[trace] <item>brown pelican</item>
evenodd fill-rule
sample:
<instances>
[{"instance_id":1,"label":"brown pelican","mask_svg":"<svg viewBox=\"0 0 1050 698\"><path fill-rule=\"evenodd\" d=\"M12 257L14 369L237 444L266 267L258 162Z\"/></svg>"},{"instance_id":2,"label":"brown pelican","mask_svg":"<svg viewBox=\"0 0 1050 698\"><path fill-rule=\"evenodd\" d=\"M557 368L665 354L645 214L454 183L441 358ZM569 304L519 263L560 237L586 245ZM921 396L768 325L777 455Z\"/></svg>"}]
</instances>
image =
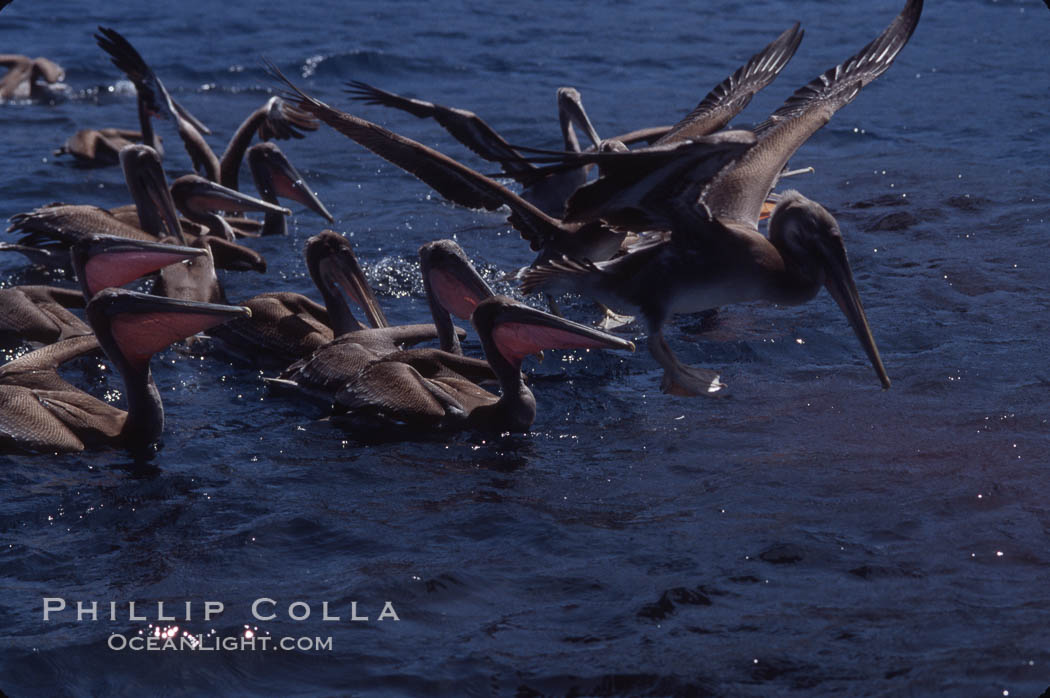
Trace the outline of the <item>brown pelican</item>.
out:
<instances>
[{"instance_id":1,"label":"brown pelican","mask_svg":"<svg viewBox=\"0 0 1050 698\"><path fill-rule=\"evenodd\" d=\"M66 86L61 82L64 78L64 70L56 63L43 57L33 59L26 56L14 54L0 54L0 66L8 71L0 81L0 100L23 99L45 99L51 97L55 91L59 91Z\"/></svg>"},{"instance_id":2,"label":"brown pelican","mask_svg":"<svg viewBox=\"0 0 1050 698\"><path fill-rule=\"evenodd\" d=\"M268 142L253 145L248 151L249 164L254 182L262 200L275 205L278 205L278 196L297 201L332 223L334 219L323 204L306 184L303 178L275 144ZM287 234L285 216L271 210L265 213L264 221L260 235Z\"/></svg>"},{"instance_id":3,"label":"brown pelican","mask_svg":"<svg viewBox=\"0 0 1050 698\"><path fill-rule=\"evenodd\" d=\"M424 284L434 321L434 325L414 325L355 330L343 334L287 367L277 379L268 379L273 387L292 389L331 404L337 391L371 361L437 336L448 362L452 363L457 371L475 381L492 380L494 376L487 362L462 356L459 341L466 334L451 323L450 310L466 320L478 302L493 295L488 286L472 267L460 248L453 241L440 241L423 245L419 252ZM343 302L344 309L349 314L349 307Z\"/></svg>"},{"instance_id":4,"label":"brown pelican","mask_svg":"<svg viewBox=\"0 0 1050 698\"><path fill-rule=\"evenodd\" d=\"M134 204L109 211L123 222L139 226L158 237L172 237L197 247L206 247L211 250L216 267L236 271L252 270L263 272L266 268L265 260L257 252L225 238L226 230L222 222L211 219L211 209L219 200L225 208L233 208L244 202L252 206L261 206L267 213L270 209L254 199L218 186L212 186L191 175L187 180L208 196L201 197L188 196L192 184L183 184L178 203L190 217L206 219L210 226L184 219L177 219L175 212L176 203L166 183L159 155L152 148L142 145L131 145L121 151L121 162ZM212 228L223 236L206 235ZM159 214L163 214L164 228L156 219Z\"/></svg>"},{"instance_id":5,"label":"brown pelican","mask_svg":"<svg viewBox=\"0 0 1050 698\"><path fill-rule=\"evenodd\" d=\"M190 247L100 235L90 235L77 240L71 247L72 262L84 299L88 300L105 288L118 287L171 265L195 258L204 254L202 250Z\"/></svg>"},{"instance_id":6,"label":"brown pelican","mask_svg":"<svg viewBox=\"0 0 1050 698\"><path fill-rule=\"evenodd\" d=\"M190 174L181 176L173 182L171 188L171 195L176 207L190 220L205 226L209 235L219 237L231 241L235 240L235 233L229 222L216 212L230 210L242 210L262 212L286 217L292 213L289 209L252 197L222 186L216 182L197 175Z\"/></svg>"},{"instance_id":7,"label":"brown pelican","mask_svg":"<svg viewBox=\"0 0 1050 698\"><path fill-rule=\"evenodd\" d=\"M285 82L300 107L358 143L419 178L449 200L468 207L495 210L507 205L511 212L508 220L537 251L543 251L539 261L562 254L595 260L608 259L620 249L626 233L612 229L600 221L569 224L549 216L494 180L434 150L358 117L338 110L302 92L271 64L274 75ZM735 138L727 139L716 135L659 147L661 158L666 150L677 148L716 171L719 166L739 153L741 146Z\"/></svg>"},{"instance_id":8,"label":"brown pelican","mask_svg":"<svg viewBox=\"0 0 1050 698\"><path fill-rule=\"evenodd\" d=\"M453 136L475 153L488 161L500 163L504 173L524 186L521 197L550 216L561 217L565 201L572 192L586 181L586 167L538 175L536 166L524 158L494 130L473 112L400 96L359 81L351 81L348 90L355 99L400 109L420 118L433 118ZM586 114L578 91L570 87L562 87L557 90L558 114L565 150L579 153L580 146L573 125L584 131L595 147L599 145L600 139Z\"/></svg>"},{"instance_id":9,"label":"brown pelican","mask_svg":"<svg viewBox=\"0 0 1050 698\"><path fill-rule=\"evenodd\" d=\"M210 130L172 97L135 48L116 30L99 26L95 39L99 46L111 56L112 63L125 74L135 86L138 97L140 125L144 136L143 141L163 154L158 138L154 135L149 117L173 118L183 139L198 139L203 142L202 134L211 134ZM218 181L218 163L217 158L214 164L214 180Z\"/></svg>"},{"instance_id":10,"label":"brown pelican","mask_svg":"<svg viewBox=\"0 0 1050 698\"><path fill-rule=\"evenodd\" d=\"M336 405L349 413L344 418L356 425L379 423L429 429L471 429L501 432L524 432L532 425L536 414L536 399L522 380L521 363L525 357L545 349L606 348L635 349L631 342L532 308L504 296L494 296L481 301L473 311L471 321L479 336L487 359L500 384L500 396L490 393L456 370L464 358L439 350L409 350L388 355L371 362L344 384L336 394Z\"/></svg>"},{"instance_id":11,"label":"brown pelican","mask_svg":"<svg viewBox=\"0 0 1050 698\"><path fill-rule=\"evenodd\" d=\"M276 378L267 378L266 382L273 388L313 398L327 404L331 404L336 394L349 379L375 359L400 351L405 347L436 338L437 330L433 324L413 324L360 330L335 338L309 355L291 364ZM467 364L472 364L472 360L449 353L448 356Z\"/></svg>"},{"instance_id":12,"label":"brown pelican","mask_svg":"<svg viewBox=\"0 0 1050 698\"><path fill-rule=\"evenodd\" d=\"M662 327L673 313L698 311L735 302L761 299L784 304L796 304L811 300L824 285L846 315L885 388L890 385L863 310L836 221L824 208L794 191L783 193L770 218L768 239L757 231L760 208L788 159L831 115L854 99L862 87L886 71L917 27L923 0L909 0L900 14L880 36L847 60L796 91L757 131L758 141L734 163L723 168L712 180L692 178L665 167L666 179L654 182L647 193L656 199L648 202L643 196L622 199L605 211L606 215L628 210L648 217L647 223L664 223L672 230L668 239L641 245L615 260L596 263L566 259L526 272L522 288L549 292L569 288L586 292L615 307L632 307L644 314L649 326L649 349L664 370L663 391L686 395L709 395L723 387L716 372L686 366L677 360L663 336ZM624 160L630 153L602 153L603 158Z\"/></svg>"},{"instance_id":13,"label":"brown pelican","mask_svg":"<svg viewBox=\"0 0 1050 698\"><path fill-rule=\"evenodd\" d=\"M99 235L88 235L71 244L72 264L81 290L42 286L22 286L0 289L0 337L48 344L75 336L90 334L92 329L67 309L85 307L86 302L102 288L118 287L168 266L201 255L203 251L185 247Z\"/></svg>"},{"instance_id":14,"label":"brown pelican","mask_svg":"<svg viewBox=\"0 0 1050 698\"><path fill-rule=\"evenodd\" d=\"M153 117L166 118L169 108L176 110L197 125L198 130L209 132L201 123L180 105L172 101L170 107L168 103L169 96L163 92L163 86L149 68L141 69L145 64L130 43L115 30L99 27L99 32L95 37L100 46L113 56L113 62L117 67L127 71L136 89L136 102L140 130L110 128L81 130L68 139L64 145L55 151L55 155L70 154L83 163L97 165L110 165L119 163L119 153L125 146L140 142L150 146L163 156L161 139L154 129L152 123ZM118 60L117 55L126 56Z\"/></svg>"},{"instance_id":15,"label":"brown pelican","mask_svg":"<svg viewBox=\"0 0 1050 698\"><path fill-rule=\"evenodd\" d=\"M77 240L95 233L145 241L175 240L199 246L195 235L183 235L171 191L167 187L159 157L151 147L134 144L122 150L121 158L127 184L135 205L111 211L87 205L53 204L13 216L8 231L23 233L18 246L6 246L24 252L35 261L61 262L64 256L53 254L56 249L64 249ZM216 231L225 235L222 221L213 220L208 206L241 207L257 207L263 211L273 209L273 205L200 181L196 178L179 186L179 200L194 217L208 221ZM228 269L265 271L265 260L256 252L223 238L206 235L205 240L212 251L218 267ZM45 257L31 255L30 250L51 253Z\"/></svg>"},{"instance_id":16,"label":"brown pelican","mask_svg":"<svg viewBox=\"0 0 1050 698\"><path fill-rule=\"evenodd\" d=\"M419 250L420 267L425 291L442 350L462 356L462 349L449 313L455 314L460 320L467 321L480 301L495 295L483 278L478 274L459 245L450 240L438 240L423 245Z\"/></svg>"},{"instance_id":17,"label":"brown pelican","mask_svg":"<svg viewBox=\"0 0 1050 698\"><path fill-rule=\"evenodd\" d=\"M262 367L284 368L345 334L366 329L353 315L347 300L351 300L364 310L371 328L386 328L388 324L349 242L345 237L331 230L325 230L308 239L305 246L305 257L308 270L325 303L321 305L300 294L291 292L275 292L260 294L242 303L252 311L251 317L234 321L215 329L211 334L223 343L223 348Z\"/></svg>"},{"instance_id":18,"label":"brown pelican","mask_svg":"<svg viewBox=\"0 0 1050 698\"><path fill-rule=\"evenodd\" d=\"M0 367L0 451L70 452L98 446L124 447L137 452L150 447L163 433L164 419L163 407L149 368L150 357L173 342L250 312L245 308L162 298L122 289L106 289L97 294L87 306L87 317L96 335L77 337L31 352ZM100 345L123 378L128 408L125 412L74 387L59 376L58 368L65 362Z\"/></svg>"},{"instance_id":19,"label":"brown pelican","mask_svg":"<svg viewBox=\"0 0 1050 698\"><path fill-rule=\"evenodd\" d=\"M274 96L263 105L247 116L232 136L220 160L205 140L203 134L211 133L205 127L174 100L152 70L133 46L116 31L100 27L99 45L111 55L114 64L124 72L140 92L153 97L160 110L172 118L190 156L195 170L208 179L233 190L238 190L239 169L255 132L264 140L302 138L303 131L314 131L320 126L315 118ZM289 178L293 185L280 193L305 205L332 222L331 216L283 155L273 146L277 154L269 154L265 161L272 168L273 178L279 182L281 177ZM262 230L263 234L284 232L283 220L271 212ZM263 198L274 203L273 192L268 193L260 189ZM243 224L250 230L254 229L254 221ZM258 183L259 175L253 166L253 175ZM241 209L229 208L233 212Z\"/></svg>"},{"instance_id":20,"label":"brown pelican","mask_svg":"<svg viewBox=\"0 0 1050 698\"><path fill-rule=\"evenodd\" d=\"M206 250L206 254L186 264L168 268L163 270L153 291L159 295L206 302L226 303L226 296L215 271L217 267L241 270L252 267L236 267L230 261L248 261L240 252L248 249L233 241L233 229L227 219L215 212L232 208L265 212L267 216L276 215L283 217L291 212L287 209L243 194L197 175L183 175L172 184L171 194L175 204L189 219L207 228L199 237L192 237L191 245ZM219 257L231 253L238 255L232 260ZM261 263L260 271L265 271L265 262Z\"/></svg>"},{"instance_id":21,"label":"brown pelican","mask_svg":"<svg viewBox=\"0 0 1050 698\"><path fill-rule=\"evenodd\" d=\"M116 128L104 128L102 129L84 129L78 131L66 141L64 145L54 151L55 155L71 154L80 162L96 165L113 165L119 163L119 153L124 147L144 140L143 132ZM155 148L162 152L160 137L150 134L146 140L151 140Z\"/></svg>"},{"instance_id":22,"label":"brown pelican","mask_svg":"<svg viewBox=\"0 0 1050 698\"><path fill-rule=\"evenodd\" d=\"M297 392L331 403L339 389L374 360L436 336L440 342L443 358L460 374L474 381L493 380L495 376L486 361L461 356L460 339L466 334L451 323L450 311L463 319L468 319L475 306L493 294L455 242L444 240L422 245L419 253L424 285L434 321L434 325L416 325L347 332L286 368L278 378L270 380L271 385L280 388L292 388Z\"/></svg>"},{"instance_id":23,"label":"brown pelican","mask_svg":"<svg viewBox=\"0 0 1050 698\"><path fill-rule=\"evenodd\" d=\"M569 222L548 215L495 181L428 147L314 99L300 90L271 65L271 71L288 86L298 106L378 155L413 174L450 201L467 207L494 210L506 205L512 211L508 220L540 255L533 264L563 255L596 261L608 259L618 252L625 238L624 232L612 229L597 219ZM708 158L708 167L714 167L739 153L737 137L701 136L698 131L718 129L744 108L755 93L774 79L793 55L803 35L796 24L782 34L711 91L692 112L671 130L675 135L656 148L655 157L664 158L666 149L681 147L693 157ZM693 138L693 144L683 140L686 134ZM377 101L389 92L375 96Z\"/></svg>"},{"instance_id":24,"label":"brown pelican","mask_svg":"<svg viewBox=\"0 0 1050 698\"><path fill-rule=\"evenodd\" d=\"M319 127L318 121L307 113L297 109L275 95L248 116L241 124L231 138L220 160L220 183L231 189L239 189L238 182L239 169L254 134L257 133L261 140L303 138L303 131L316 131Z\"/></svg>"}]
</instances>

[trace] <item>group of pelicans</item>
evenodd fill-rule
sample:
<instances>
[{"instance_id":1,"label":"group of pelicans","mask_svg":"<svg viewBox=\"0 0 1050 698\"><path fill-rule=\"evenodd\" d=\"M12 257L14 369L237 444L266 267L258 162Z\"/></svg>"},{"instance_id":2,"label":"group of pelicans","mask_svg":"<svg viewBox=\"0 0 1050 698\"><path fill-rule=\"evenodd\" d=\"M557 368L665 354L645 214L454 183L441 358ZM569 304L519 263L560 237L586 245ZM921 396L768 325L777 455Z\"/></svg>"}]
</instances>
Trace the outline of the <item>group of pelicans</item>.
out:
<instances>
[{"instance_id":1,"label":"group of pelicans","mask_svg":"<svg viewBox=\"0 0 1050 698\"><path fill-rule=\"evenodd\" d=\"M140 131L109 129L78 132L58 151L88 162L121 164L134 204L107 211L93 206L52 204L12 217L10 230L22 236L0 248L23 253L36 265L71 266L81 289L29 285L0 289L0 336L43 345L0 367L0 450L73 451L104 445L148 449L163 433L163 408L149 369L153 353L204 330L225 353L279 372L270 385L321 399L339 420L354 426L390 425L415 431L441 429L528 430L537 406L520 370L524 357L552 348L635 348L629 340L562 318L553 297L569 291L591 296L604 309L606 330L622 310L641 316L647 325L649 351L663 369L663 391L680 395L712 395L724 388L716 372L680 363L662 334L669 317L751 299L798 305L826 287L848 319L885 389L890 385L860 301L837 222L822 206L794 191L773 192L795 151L868 83L888 68L918 25L923 0L909 0L883 33L853 56L804 85L755 129L725 129L756 92L770 83L793 56L804 34L796 23L718 85L679 123L600 140L574 89L557 91L565 151L547 151L511 145L471 112L402 97L356 81L348 85L353 97L436 120L452 135L520 184L521 193L426 146L312 98L269 65L284 89L243 121L220 159L206 142L207 127L175 101L136 49L115 30L100 27L95 39L136 87ZM419 178L450 201L471 208L510 209L508 220L539 255L518 274L523 292L547 293L550 314L493 292L454 241L426 243L418 253L433 324L389 326L346 237L327 229L306 241L305 262L324 304L287 292L266 293L230 306L215 270L264 270L266 262L240 239L285 231L283 198L299 202L331 223L332 217L271 139L300 138L323 123ZM124 379L127 412L83 392L58 375L63 362L101 350ZM153 117L173 120L199 174L187 174L167 185ZM62 72L8 56L14 67L1 84L13 94L32 94ZM453 316L473 324L486 358L464 357ZM247 157L259 198L238 192L238 171ZM152 295L120 288L146 275L155 276ZM243 216L248 211L263 212L262 223ZM768 217L768 237L759 232L760 220ZM581 147L577 127L592 143ZM84 308L86 323L69 309ZM434 340L441 348L414 348Z\"/></svg>"}]
</instances>

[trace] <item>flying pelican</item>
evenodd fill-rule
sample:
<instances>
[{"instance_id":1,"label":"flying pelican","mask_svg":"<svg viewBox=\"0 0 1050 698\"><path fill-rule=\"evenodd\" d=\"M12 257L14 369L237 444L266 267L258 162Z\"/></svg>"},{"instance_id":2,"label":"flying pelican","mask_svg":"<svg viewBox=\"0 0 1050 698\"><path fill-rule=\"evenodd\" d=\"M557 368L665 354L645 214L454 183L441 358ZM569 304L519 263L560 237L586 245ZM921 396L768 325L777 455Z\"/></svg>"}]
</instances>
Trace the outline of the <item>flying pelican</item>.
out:
<instances>
[{"instance_id":1,"label":"flying pelican","mask_svg":"<svg viewBox=\"0 0 1050 698\"><path fill-rule=\"evenodd\" d=\"M525 273L522 289L550 292L571 289L583 291L616 308L631 307L644 314L649 326L649 350L664 369L663 391L683 395L711 395L723 387L716 372L684 365L675 356L661 333L664 323L675 313L700 311L730 303L760 299L786 304L808 302L824 285L846 315L863 346L884 388L890 385L859 298L837 222L822 206L793 191L783 193L770 218L768 239L757 231L760 209L785 164L795 151L839 109L854 99L862 87L886 71L913 33L922 11L922 0L909 0L902 11L879 37L842 63L800 88L757 129L758 141L712 179L685 176L670 163L650 185L605 207L606 216L626 212L644 217L646 224L666 225L671 231L669 238L640 244L619 258L605 262L563 259ZM593 155L627 163L633 154L623 152Z\"/></svg>"},{"instance_id":2,"label":"flying pelican","mask_svg":"<svg viewBox=\"0 0 1050 698\"><path fill-rule=\"evenodd\" d=\"M581 223L565 223L544 213L496 181L430 148L363 119L336 109L302 92L271 64L272 72L289 87L298 106L353 140L422 180L447 199L464 206L494 210L507 205L511 212L508 220L540 255L538 262L563 255L597 260L611 258L619 249L627 233L613 229L598 220ZM657 154L663 158L668 149L677 149L713 173L741 152L742 145L735 134L730 137L715 135L658 147ZM631 152L647 153L650 148Z\"/></svg>"},{"instance_id":3,"label":"flying pelican","mask_svg":"<svg viewBox=\"0 0 1050 698\"><path fill-rule=\"evenodd\" d=\"M504 173L524 186L521 197L548 215L561 217L566 199L575 189L586 181L586 167L538 175L536 166L524 158L501 136L473 112L416 99L406 98L359 81L348 82L348 91L354 99L403 110L419 118L433 118L461 143L485 160L500 163ZM565 150L578 153L581 148L573 126L582 129L596 148L601 141L585 112L579 92L575 88L563 87L556 90L559 121Z\"/></svg>"},{"instance_id":4,"label":"flying pelican","mask_svg":"<svg viewBox=\"0 0 1050 698\"><path fill-rule=\"evenodd\" d=\"M566 222L544 212L494 180L428 147L360 118L334 108L304 93L271 64L271 72L291 90L289 98L296 100L297 106L363 146L417 177L450 201L468 207L494 211L505 205L512 210L508 220L539 254L533 265L564 255L597 261L609 259L618 252L626 237L625 232L613 229L598 220ZM700 135L701 130L717 130L743 108L755 93L774 79L793 55L803 35L796 24L784 32L711 91L689 115L671 129L666 142L653 149L639 149L662 158L667 149L682 148L682 152L706 162L711 174L741 151L738 136Z\"/></svg>"}]
</instances>

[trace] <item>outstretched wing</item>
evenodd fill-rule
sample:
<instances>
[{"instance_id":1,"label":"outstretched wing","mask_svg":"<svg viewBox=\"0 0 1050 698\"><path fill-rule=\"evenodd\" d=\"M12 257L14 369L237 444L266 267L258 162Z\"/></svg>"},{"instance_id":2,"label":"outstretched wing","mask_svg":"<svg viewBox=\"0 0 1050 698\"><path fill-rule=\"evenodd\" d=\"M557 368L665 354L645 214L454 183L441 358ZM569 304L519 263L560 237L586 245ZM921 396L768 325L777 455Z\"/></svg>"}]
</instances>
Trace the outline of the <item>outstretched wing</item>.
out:
<instances>
[{"instance_id":1,"label":"outstretched wing","mask_svg":"<svg viewBox=\"0 0 1050 698\"><path fill-rule=\"evenodd\" d=\"M533 169L532 165L524 160L495 130L473 112L400 96L359 81L350 81L346 90L353 98L368 103L401 109L419 118L433 118L455 138L473 152L488 161L501 163L507 174L511 176Z\"/></svg>"},{"instance_id":2,"label":"outstretched wing","mask_svg":"<svg viewBox=\"0 0 1050 698\"><path fill-rule=\"evenodd\" d=\"M757 92L772 82L794 55L803 37L800 25L796 23L717 86L700 102L694 110L659 139L656 144L680 141L710 134L725 127L729 121L743 110Z\"/></svg>"},{"instance_id":3,"label":"outstretched wing","mask_svg":"<svg viewBox=\"0 0 1050 698\"><path fill-rule=\"evenodd\" d=\"M887 70L909 39L918 23L924 0L908 0L904 9L878 37L844 62L825 72L798 90L764 122L755 130L760 140L737 164L714 179L702 197L715 217L751 225L756 225L764 201L789 158L840 109L854 99L862 88Z\"/></svg>"},{"instance_id":4,"label":"outstretched wing","mask_svg":"<svg viewBox=\"0 0 1050 698\"><path fill-rule=\"evenodd\" d=\"M542 240L568 233L560 222L548 216L499 183L437 151L366 120L334 108L300 90L271 63L267 65L276 78L284 83L290 91L286 98L296 102L298 107L310 113L339 132L421 180L451 202L471 208L480 208L492 211L506 205L511 209L511 222L534 247Z\"/></svg>"},{"instance_id":5,"label":"outstretched wing","mask_svg":"<svg viewBox=\"0 0 1050 698\"><path fill-rule=\"evenodd\" d=\"M137 93L146 103L151 112L157 114L169 114L175 119L175 114L192 124L195 129L204 134L211 134L210 130L187 110L170 97L160 80L131 43L115 29L99 26L95 39L99 46L111 56L111 61L119 69L135 84Z\"/></svg>"}]
</instances>

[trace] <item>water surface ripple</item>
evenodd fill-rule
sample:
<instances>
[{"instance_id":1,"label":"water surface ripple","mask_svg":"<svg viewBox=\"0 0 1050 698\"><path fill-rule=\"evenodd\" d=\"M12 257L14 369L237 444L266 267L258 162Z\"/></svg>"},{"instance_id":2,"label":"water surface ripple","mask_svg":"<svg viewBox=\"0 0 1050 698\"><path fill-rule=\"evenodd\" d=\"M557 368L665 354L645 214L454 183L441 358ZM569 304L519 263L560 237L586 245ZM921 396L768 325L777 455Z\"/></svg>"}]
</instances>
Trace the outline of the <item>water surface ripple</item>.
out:
<instances>
[{"instance_id":1,"label":"water surface ripple","mask_svg":"<svg viewBox=\"0 0 1050 698\"><path fill-rule=\"evenodd\" d=\"M317 419L316 411L266 391L257 372L173 347L153 362L169 418L162 451L145 467L114 451L57 457L0 457L0 689L10 696L221 695L776 695L1039 695L1050 683L1048 496L1050 353L1046 184L1049 178L1046 51L1050 12L1037 0L930 0L914 37L893 66L799 150L793 164L817 169L791 183L838 216L871 324L894 387L883 392L848 325L827 293L798 309L749 304L722 309L715 322L679 317L668 337L686 361L719 367L732 392L725 400L689 400L659 394L659 369L648 355L555 354L531 368L539 411L531 434L364 441ZM900 10L903 0L848 4L817 1L533 3L440 2L160 3L21 0L0 14L3 52L50 56L65 67L72 94L55 104L0 104L2 217L56 200L112 206L128 200L119 169L82 169L50 153L79 127L135 125L133 93L91 38L98 23L129 36L180 101L212 127L214 148L276 88L260 63L266 56L320 98L477 165L434 124L348 100L341 86L350 79L476 111L513 142L557 147L554 90L576 85L601 135L675 121L740 63L797 19L807 34L790 66L744 113L739 123L758 123L800 85L863 47ZM392 322L422 321L428 316L414 261L420 243L455 237L492 281L532 258L503 215L455 208L412 178L328 129L282 146L353 240ZM134 652L108 649L109 634L150 632L150 623L127 620L126 601L195 605L189 632L333 638L331 651ZM312 293L300 248L324 223L296 208L288 237L252 243L270 262L269 273L226 277L233 300L276 288ZM123 603L119 621L77 622L71 611L43 623L42 598ZM190 166L170 124L162 124L170 177ZM19 258L0 258L0 283L41 281ZM260 596L277 600L277 619L254 622L249 607ZM120 388L106 371L83 374L100 391ZM295 600L311 604L312 617L296 623L286 611ZM227 610L208 623L198 614L209 599ZM385 601L392 601L401 621L376 620ZM568 306L581 319L592 311L581 301ZM351 601L370 622L349 621ZM322 601L342 620L321 621Z\"/></svg>"}]
</instances>

